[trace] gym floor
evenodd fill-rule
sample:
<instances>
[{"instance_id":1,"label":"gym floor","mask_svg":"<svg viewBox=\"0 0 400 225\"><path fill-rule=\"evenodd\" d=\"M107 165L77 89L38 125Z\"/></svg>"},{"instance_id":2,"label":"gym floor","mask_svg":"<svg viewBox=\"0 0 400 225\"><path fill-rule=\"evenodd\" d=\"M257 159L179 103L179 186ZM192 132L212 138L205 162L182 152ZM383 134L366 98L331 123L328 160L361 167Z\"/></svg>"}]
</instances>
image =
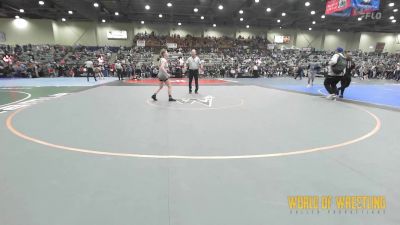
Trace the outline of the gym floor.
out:
<instances>
[{"instance_id":1,"label":"gym floor","mask_svg":"<svg viewBox=\"0 0 400 225\"><path fill-rule=\"evenodd\" d=\"M330 101L323 97L322 79L318 79L313 88L306 88L306 80L299 81L291 78L202 80L199 94L188 95L187 80L173 80L173 95L179 102L168 103L166 89L160 92L157 103L149 100L158 83L153 80L119 82L114 79L106 79L100 83L88 82L83 78L27 79L0 80L0 225L108 225L112 224L181 225L333 224L396 225L400 224L400 178L400 156L398 136L400 132L400 86L395 83L376 81L356 81L347 91L346 100ZM384 210L292 210L288 204L288 197L298 195L329 196L385 196L386 206Z\"/></svg>"}]
</instances>

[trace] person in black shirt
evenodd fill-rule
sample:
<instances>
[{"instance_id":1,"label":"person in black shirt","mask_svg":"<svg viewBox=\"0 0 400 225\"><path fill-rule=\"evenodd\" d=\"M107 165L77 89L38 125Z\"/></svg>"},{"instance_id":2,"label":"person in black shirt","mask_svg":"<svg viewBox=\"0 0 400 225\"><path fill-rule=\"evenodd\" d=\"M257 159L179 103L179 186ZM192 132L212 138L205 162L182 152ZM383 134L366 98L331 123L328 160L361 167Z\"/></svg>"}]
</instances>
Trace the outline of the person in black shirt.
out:
<instances>
[{"instance_id":1,"label":"person in black shirt","mask_svg":"<svg viewBox=\"0 0 400 225\"><path fill-rule=\"evenodd\" d=\"M352 72L355 68L356 67L354 62L352 59L351 53L347 53L346 56L347 65L345 71L344 76L340 79L341 87L337 89L340 93L339 97L342 98L343 98L344 92L346 88L350 86L352 74Z\"/></svg>"},{"instance_id":2,"label":"person in black shirt","mask_svg":"<svg viewBox=\"0 0 400 225\"><path fill-rule=\"evenodd\" d=\"M220 69L220 76L224 78L225 77L226 69L225 71L225 66L222 66Z\"/></svg>"}]
</instances>

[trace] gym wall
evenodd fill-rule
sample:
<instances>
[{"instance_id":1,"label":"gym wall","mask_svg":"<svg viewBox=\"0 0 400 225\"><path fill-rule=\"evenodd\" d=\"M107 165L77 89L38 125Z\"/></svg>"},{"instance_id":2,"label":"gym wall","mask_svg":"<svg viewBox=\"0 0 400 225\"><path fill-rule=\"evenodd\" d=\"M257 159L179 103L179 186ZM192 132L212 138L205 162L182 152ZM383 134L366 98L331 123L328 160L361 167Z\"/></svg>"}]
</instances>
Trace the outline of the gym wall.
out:
<instances>
[{"instance_id":1,"label":"gym wall","mask_svg":"<svg viewBox=\"0 0 400 225\"><path fill-rule=\"evenodd\" d=\"M173 34L184 36L190 34L196 36L209 36L220 37L224 36L235 37L265 36L268 40L273 41L275 35L286 35L292 37L288 46L305 47L313 47L317 49L330 50L334 50L339 46L351 50L360 49L364 51L374 51L375 47L378 42L385 42L385 47L384 51L394 53L400 51L400 38L399 34L387 33L368 33L366 32L360 33L325 31L312 31L296 29L269 29L260 27L240 28L225 26L219 26L215 27L203 25L185 25L179 26L175 24L141 24L137 22L127 23L119 23L109 22L105 23L78 21L69 21L65 22L39 19L0 19L0 32L6 33L6 41L0 44L43 44L80 45L101 46L131 46L133 36L139 33L149 33L154 32L160 35L168 35ZM128 40L108 40L106 34L108 30L126 30L128 33Z\"/></svg>"}]
</instances>

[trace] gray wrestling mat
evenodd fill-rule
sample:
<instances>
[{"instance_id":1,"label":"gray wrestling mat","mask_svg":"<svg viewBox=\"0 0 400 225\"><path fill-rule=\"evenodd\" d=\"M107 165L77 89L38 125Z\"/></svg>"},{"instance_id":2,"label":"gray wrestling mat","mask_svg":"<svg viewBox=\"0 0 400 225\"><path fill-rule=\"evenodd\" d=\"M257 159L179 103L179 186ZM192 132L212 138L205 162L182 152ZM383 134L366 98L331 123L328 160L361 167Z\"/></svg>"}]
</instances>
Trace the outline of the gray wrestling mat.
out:
<instances>
[{"instance_id":1,"label":"gray wrestling mat","mask_svg":"<svg viewBox=\"0 0 400 225\"><path fill-rule=\"evenodd\" d=\"M399 224L399 163L400 158L397 135L400 131L400 122L398 112L327 100L323 98L253 86L213 86L201 87L199 95L188 95L186 87L174 87L172 95L180 101L169 103L165 89L160 93L156 102L149 99L156 87L146 86L101 86L0 115L4 125L0 128L1 145L0 152L0 224L14 225L21 224L37 225L138 224L208 225L227 224L233 225L264 224ZM386 209L379 211L329 212L322 210L291 210L288 205L288 195L381 195L386 197Z\"/></svg>"}]
</instances>

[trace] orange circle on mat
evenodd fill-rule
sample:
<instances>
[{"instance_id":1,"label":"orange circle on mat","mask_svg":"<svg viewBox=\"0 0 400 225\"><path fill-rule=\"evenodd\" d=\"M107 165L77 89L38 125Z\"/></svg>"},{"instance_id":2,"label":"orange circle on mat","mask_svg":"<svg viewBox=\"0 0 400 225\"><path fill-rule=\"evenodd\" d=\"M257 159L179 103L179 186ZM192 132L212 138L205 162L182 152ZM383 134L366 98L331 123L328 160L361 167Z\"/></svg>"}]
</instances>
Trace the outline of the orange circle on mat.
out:
<instances>
[{"instance_id":1,"label":"orange circle on mat","mask_svg":"<svg viewBox=\"0 0 400 225\"><path fill-rule=\"evenodd\" d=\"M369 111L360 107L352 106L366 113L374 119L375 123L374 128L365 134L357 138L350 140L337 144L326 146L317 147L300 150L281 153L258 154L252 155L239 155L217 156L197 156L175 155L159 155L143 154L123 153L100 151L88 149L78 148L68 146L64 146L48 142L31 137L17 130L13 125L13 120L16 115L24 109L20 109L12 113L7 117L6 124L7 128L14 134L19 137L26 140L49 147L69 151L90 154L108 156L128 157L137 158L167 159L180 159L203 160L216 160L239 159L269 158L274 157L280 157L296 155L305 154L330 150L350 145L367 139L374 135L379 131L381 127L381 123L380 119L376 115Z\"/></svg>"}]
</instances>

